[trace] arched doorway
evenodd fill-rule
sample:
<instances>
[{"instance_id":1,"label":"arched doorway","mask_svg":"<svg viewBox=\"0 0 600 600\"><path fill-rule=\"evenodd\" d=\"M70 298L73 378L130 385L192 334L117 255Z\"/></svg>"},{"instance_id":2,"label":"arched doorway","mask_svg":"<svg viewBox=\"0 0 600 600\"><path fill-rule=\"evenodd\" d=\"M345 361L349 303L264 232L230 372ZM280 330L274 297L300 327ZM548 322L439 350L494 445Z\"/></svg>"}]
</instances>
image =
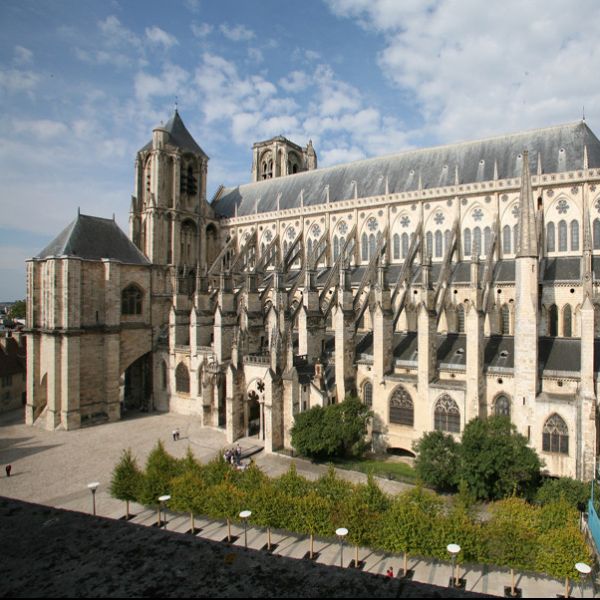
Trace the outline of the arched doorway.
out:
<instances>
[{"instance_id":1,"label":"arched doorway","mask_svg":"<svg viewBox=\"0 0 600 600\"><path fill-rule=\"evenodd\" d=\"M246 421L245 428L247 436L258 436L259 439L263 440L265 439L263 411L265 386L264 381L257 379L252 381L248 387L246 395L246 408L244 412Z\"/></svg>"},{"instance_id":2,"label":"arched doorway","mask_svg":"<svg viewBox=\"0 0 600 600\"><path fill-rule=\"evenodd\" d=\"M125 370L121 379L121 404L122 412L133 411L149 412L152 408L152 354L148 352L137 359Z\"/></svg>"}]
</instances>

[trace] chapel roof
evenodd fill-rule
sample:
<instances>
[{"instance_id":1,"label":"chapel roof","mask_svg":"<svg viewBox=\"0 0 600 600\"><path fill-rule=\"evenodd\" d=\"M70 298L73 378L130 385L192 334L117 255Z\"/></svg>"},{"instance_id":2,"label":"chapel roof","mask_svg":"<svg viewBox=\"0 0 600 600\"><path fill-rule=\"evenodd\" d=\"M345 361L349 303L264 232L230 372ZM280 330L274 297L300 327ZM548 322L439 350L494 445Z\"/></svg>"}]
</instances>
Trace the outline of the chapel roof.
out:
<instances>
[{"instance_id":1,"label":"chapel roof","mask_svg":"<svg viewBox=\"0 0 600 600\"><path fill-rule=\"evenodd\" d=\"M62 256L68 256L91 260L111 259L130 264L149 265L149 261L120 228L114 220L86 215L78 214L77 218L73 221L51 242L33 258L40 259Z\"/></svg>"},{"instance_id":2,"label":"chapel roof","mask_svg":"<svg viewBox=\"0 0 600 600\"><path fill-rule=\"evenodd\" d=\"M354 197L356 181L358 197L367 197L385 194L386 179L389 194L454 185L457 178L459 184L520 177L522 172L522 150L528 150L531 174L537 174L539 161L542 173L559 173L583 168L584 147L587 147L588 163L590 168L600 167L600 141L583 120L557 126L430 148L404 151L396 154L362 160L247 184L220 189L211 204L218 215L229 217L240 216L305 206L336 202Z\"/></svg>"}]
</instances>

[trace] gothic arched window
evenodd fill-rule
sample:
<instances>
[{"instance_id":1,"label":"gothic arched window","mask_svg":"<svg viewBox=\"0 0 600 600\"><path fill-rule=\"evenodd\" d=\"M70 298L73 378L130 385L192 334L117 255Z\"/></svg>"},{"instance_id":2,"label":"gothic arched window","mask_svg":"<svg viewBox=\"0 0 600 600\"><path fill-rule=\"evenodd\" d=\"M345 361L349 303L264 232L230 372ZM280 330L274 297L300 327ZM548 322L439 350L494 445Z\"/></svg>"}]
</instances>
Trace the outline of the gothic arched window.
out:
<instances>
[{"instance_id":1,"label":"gothic arched window","mask_svg":"<svg viewBox=\"0 0 600 600\"><path fill-rule=\"evenodd\" d=\"M131 284L124 289L121 296L122 308L122 315L138 315L142 314L142 302L143 294L140 288L136 284Z\"/></svg>"},{"instance_id":2,"label":"gothic arched window","mask_svg":"<svg viewBox=\"0 0 600 600\"><path fill-rule=\"evenodd\" d=\"M577 220L572 220L570 224L571 234L571 251L579 251L579 224Z\"/></svg>"},{"instance_id":3,"label":"gothic arched window","mask_svg":"<svg viewBox=\"0 0 600 600\"><path fill-rule=\"evenodd\" d=\"M375 256L376 250L376 239L374 234L370 234L369 237L369 259L371 259Z\"/></svg>"},{"instance_id":4,"label":"gothic arched window","mask_svg":"<svg viewBox=\"0 0 600 600\"><path fill-rule=\"evenodd\" d=\"M470 228L466 228L463 233L463 252L464 256L470 256L472 251L471 232Z\"/></svg>"},{"instance_id":5,"label":"gothic arched window","mask_svg":"<svg viewBox=\"0 0 600 600\"><path fill-rule=\"evenodd\" d=\"M478 226L473 229L473 246L472 255L477 256L481 255L482 244L481 235L481 230Z\"/></svg>"},{"instance_id":6,"label":"gothic arched window","mask_svg":"<svg viewBox=\"0 0 600 600\"><path fill-rule=\"evenodd\" d=\"M444 252L448 252L450 247L451 239L451 231L449 230L445 230L444 235Z\"/></svg>"},{"instance_id":7,"label":"gothic arched window","mask_svg":"<svg viewBox=\"0 0 600 600\"><path fill-rule=\"evenodd\" d=\"M401 241L402 245L402 258L404 259L408 256L409 246L409 238L407 233L403 233Z\"/></svg>"},{"instance_id":8,"label":"gothic arched window","mask_svg":"<svg viewBox=\"0 0 600 600\"><path fill-rule=\"evenodd\" d=\"M554 337L558 336L558 310L557 306L553 304L550 308L548 312L548 335Z\"/></svg>"},{"instance_id":9,"label":"gothic arched window","mask_svg":"<svg viewBox=\"0 0 600 600\"><path fill-rule=\"evenodd\" d=\"M554 223L550 222L547 224L546 237L546 252L555 252L555 227Z\"/></svg>"},{"instance_id":10,"label":"gothic arched window","mask_svg":"<svg viewBox=\"0 0 600 600\"><path fill-rule=\"evenodd\" d=\"M369 252L368 237L366 233L363 233L361 237L361 245L362 257L362 261L368 261L369 259Z\"/></svg>"},{"instance_id":11,"label":"gothic arched window","mask_svg":"<svg viewBox=\"0 0 600 600\"><path fill-rule=\"evenodd\" d=\"M504 304L501 309L501 335L510 335L510 310L508 305Z\"/></svg>"},{"instance_id":12,"label":"gothic arched window","mask_svg":"<svg viewBox=\"0 0 600 600\"><path fill-rule=\"evenodd\" d=\"M494 403L494 416L501 416L510 417L510 401L508 397L504 395L499 395L496 399Z\"/></svg>"},{"instance_id":13,"label":"gothic arched window","mask_svg":"<svg viewBox=\"0 0 600 600\"><path fill-rule=\"evenodd\" d=\"M432 256L433 248L433 236L432 232L428 231L426 235L426 252L427 256Z\"/></svg>"},{"instance_id":14,"label":"gothic arched window","mask_svg":"<svg viewBox=\"0 0 600 600\"><path fill-rule=\"evenodd\" d=\"M333 246L333 256L334 262L338 258L340 251L339 239L337 235L335 237L334 235Z\"/></svg>"},{"instance_id":15,"label":"gothic arched window","mask_svg":"<svg viewBox=\"0 0 600 600\"><path fill-rule=\"evenodd\" d=\"M596 249L600 249L600 219L596 218L598 219L594 219L593 224L593 248Z\"/></svg>"},{"instance_id":16,"label":"gothic arched window","mask_svg":"<svg viewBox=\"0 0 600 600\"><path fill-rule=\"evenodd\" d=\"M513 231L514 235L514 249L515 254L518 252L519 248L519 226L517 222L514 227Z\"/></svg>"},{"instance_id":17,"label":"gothic arched window","mask_svg":"<svg viewBox=\"0 0 600 600\"><path fill-rule=\"evenodd\" d=\"M440 431L444 431L452 433L460 433L461 428L460 417L460 411L455 401L449 396L449 395L443 394L436 403L434 418L434 429Z\"/></svg>"},{"instance_id":18,"label":"gothic arched window","mask_svg":"<svg viewBox=\"0 0 600 600\"><path fill-rule=\"evenodd\" d=\"M176 369L175 375L176 383L176 391L178 392L189 393L190 389L190 382L189 373L187 367L183 363L179 363Z\"/></svg>"},{"instance_id":19,"label":"gothic arched window","mask_svg":"<svg viewBox=\"0 0 600 600\"><path fill-rule=\"evenodd\" d=\"M485 227L483 232L484 238L484 253L486 257L489 253L491 244L491 231L490 227Z\"/></svg>"},{"instance_id":20,"label":"gothic arched window","mask_svg":"<svg viewBox=\"0 0 600 600\"><path fill-rule=\"evenodd\" d=\"M511 253L511 228L508 224L503 227L503 251L506 255Z\"/></svg>"},{"instance_id":21,"label":"gothic arched window","mask_svg":"<svg viewBox=\"0 0 600 600\"><path fill-rule=\"evenodd\" d=\"M567 251L567 225L566 221L562 220L558 223L559 252Z\"/></svg>"},{"instance_id":22,"label":"gothic arched window","mask_svg":"<svg viewBox=\"0 0 600 600\"><path fill-rule=\"evenodd\" d=\"M363 402L367 407L371 408L372 406L373 394L373 390L372 385L370 382L366 382L363 387Z\"/></svg>"},{"instance_id":23,"label":"gothic arched window","mask_svg":"<svg viewBox=\"0 0 600 600\"><path fill-rule=\"evenodd\" d=\"M569 304L566 304L563 310L563 337L572 337L572 312L571 308Z\"/></svg>"},{"instance_id":24,"label":"gothic arched window","mask_svg":"<svg viewBox=\"0 0 600 600\"><path fill-rule=\"evenodd\" d=\"M459 304L456 311L457 317L457 329L458 333L464 333L465 329L465 310L463 304Z\"/></svg>"},{"instance_id":25,"label":"gothic arched window","mask_svg":"<svg viewBox=\"0 0 600 600\"><path fill-rule=\"evenodd\" d=\"M443 239L442 232L438 229L435 233L435 257L438 258L442 257L443 251L442 247L443 243Z\"/></svg>"},{"instance_id":26,"label":"gothic arched window","mask_svg":"<svg viewBox=\"0 0 600 600\"><path fill-rule=\"evenodd\" d=\"M400 259L400 238L399 234L395 233L393 237L393 259L396 260Z\"/></svg>"},{"instance_id":27,"label":"gothic arched window","mask_svg":"<svg viewBox=\"0 0 600 600\"><path fill-rule=\"evenodd\" d=\"M559 415L555 413L548 418L544 425L543 432L543 442L542 447L543 451L565 454L569 453L568 444L569 446L569 441L568 428L565 422Z\"/></svg>"},{"instance_id":28,"label":"gothic arched window","mask_svg":"<svg viewBox=\"0 0 600 600\"><path fill-rule=\"evenodd\" d=\"M398 386L393 392L390 398L389 405L389 422L395 424L404 425L412 427L414 424L414 406L410 395L403 386Z\"/></svg>"}]
</instances>

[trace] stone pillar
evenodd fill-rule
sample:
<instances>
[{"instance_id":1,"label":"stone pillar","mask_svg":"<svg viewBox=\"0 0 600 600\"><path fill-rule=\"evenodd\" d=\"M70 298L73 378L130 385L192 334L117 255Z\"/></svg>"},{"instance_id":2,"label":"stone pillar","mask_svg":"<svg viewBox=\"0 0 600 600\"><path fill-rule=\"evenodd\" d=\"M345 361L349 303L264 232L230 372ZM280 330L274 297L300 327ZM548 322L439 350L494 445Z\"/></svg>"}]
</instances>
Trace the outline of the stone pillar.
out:
<instances>
[{"instance_id":1,"label":"stone pillar","mask_svg":"<svg viewBox=\"0 0 600 600\"><path fill-rule=\"evenodd\" d=\"M427 256L423 261L421 266L422 272L421 300L418 308L417 325L418 331L417 335L418 351L418 393L423 406L429 406L428 398L429 384L436 376L437 352L437 323L434 300L434 292L431 286L430 279L431 261Z\"/></svg>"},{"instance_id":2,"label":"stone pillar","mask_svg":"<svg viewBox=\"0 0 600 600\"><path fill-rule=\"evenodd\" d=\"M27 388L27 395L25 415L25 421L27 425L33 425L36 417L36 410L42 400L39 398L41 373L40 372L40 334L32 332L27 335L27 370L26 374Z\"/></svg>"},{"instance_id":3,"label":"stone pillar","mask_svg":"<svg viewBox=\"0 0 600 600\"><path fill-rule=\"evenodd\" d=\"M375 308L373 312L373 379L376 384L382 383L385 375L393 370L393 333L392 324L393 316L391 308L391 303L390 292L387 286L386 277L386 272L384 267L379 267L378 272L378 280L374 290Z\"/></svg>"},{"instance_id":4,"label":"stone pillar","mask_svg":"<svg viewBox=\"0 0 600 600\"><path fill-rule=\"evenodd\" d=\"M355 314L353 308L353 296L350 284L350 273L348 269L340 269L341 278L337 304L334 308L333 321L335 332L335 377L338 402L342 402L347 394L355 392L356 384L355 345Z\"/></svg>"},{"instance_id":5,"label":"stone pillar","mask_svg":"<svg viewBox=\"0 0 600 600\"><path fill-rule=\"evenodd\" d=\"M297 370L293 367L285 372L282 379L283 391L283 446L287 449L292 449L291 438L291 429L294 423L294 416L300 411L299 400L299 395L300 387Z\"/></svg>"},{"instance_id":6,"label":"stone pillar","mask_svg":"<svg viewBox=\"0 0 600 600\"><path fill-rule=\"evenodd\" d=\"M109 260L103 260L105 273L105 323L108 331L104 338L104 372L106 412L110 421L116 421L120 419L120 387L119 383L121 374L120 361L120 335L117 329L120 325L121 305L121 288L120 265L116 262Z\"/></svg>"},{"instance_id":7,"label":"stone pillar","mask_svg":"<svg viewBox=\"0 0 600 600\"><path fill-rule=\"evenodd\" d=\"M276 375L273 371L269 369L264 379L265 385L265 399L261 408L263 411L263 425L265 433L265 444L264 448L266 453L271 453L282 448L284 436L283 427L283 388L281 378Z\"/></svg>"},{"instance_id":8,"label":"stone pillar","mask_svg":"<svg viewBox=\"0 0 600 600\"><path fill-rule=\"evenodd\" d=\"M43 344L44 352L43 363L47 371L46 375L47 379L47 396L46 429L53 431L59 426L61 417L61 363L60 340L57 336L51 334L43 336Z\"/></svg>"},{"instance_id":9,"label":"stone pillar","mask_svg":"<svg viewBox=\"0 0 600 600\"><path fill-rule=\"evenodd\" d=\"M593 470L596 453L596 421L597 407L594 380L594 333L595 329L594 308L589 296L587 294L580 310L581 318L581 362L579 400L581 405L579 411L581 423L580 427L581 445L580 454L577 458L577 474L580 479L589 480L594 476Z\"/></svg>"},{"instance_id":10,"label":"stone pillar","mask_svg":"<svg viewBox=\"0 0 600 600\"><path fill-rule=\"evenodd\" d=\"M61 410L61 422L64 428L68 430L79 428L81 423L80 402L80 338L78 334L73 335L66 335L62 338L61 351L61 389L62 393Z\"/></svg>"},{"instance_id":11,"label":"stone pillar","mask_svg":"<svg viewBox=\"0 0 600 600\"><path fill-rule=\"evenodd\" d=\"M465 423L474 418L488 416L485 407L485 380L483 374L484 350L484 315L482 309L482 295L479 283L479 257L473 256L471 263L471 280L469 301L465 307L466 355L466 408Z\"/></svg>"},{"instance_id":12,"label":"stone pillar","mask_svg":"<svg viewBox=\"0 0 600 600\"><path fill-rule=\"evenodd\" d=\"M303 304L298 317L299 355L306 355L310 364L321 356L325 337L325 323L320 308L319 292L317 291L314 281L317 274L312 270L306 270L306 278L305 287L303 295Z\"/></svg>"},{"instance_id":13,"label":"stone pillar","mask_svg":"<svg viewBox=\"0 0 600 600\"><path fill-rule=\"evenodd\" d=\"M220 363L231 358L231 349L233 340L234 328L237 323L237 314L235 310L234 296L231 290L231 285L230 276L223 274L221 276L220 287L214 319L214 349L217 359Z\"/></svg>"}]
</instances>

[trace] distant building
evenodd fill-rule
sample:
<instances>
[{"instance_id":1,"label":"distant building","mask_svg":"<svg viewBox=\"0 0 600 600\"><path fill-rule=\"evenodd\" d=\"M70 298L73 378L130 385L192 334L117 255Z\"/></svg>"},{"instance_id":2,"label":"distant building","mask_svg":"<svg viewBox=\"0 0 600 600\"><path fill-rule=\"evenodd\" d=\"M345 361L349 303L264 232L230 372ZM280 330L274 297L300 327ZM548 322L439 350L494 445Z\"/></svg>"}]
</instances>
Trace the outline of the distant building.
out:
<instances>
[{"instance_id":1,"label":"distant building","mask_svg":"<svg viewBox=\"0 0 600 600\"><path fill-rule=\"evenodd\" d=\"M373 444L380 448L409 450L422 433L437 429L459 436L469 419L506 414L544 459L549 474L590 478L597 450L597 386L600 333L598 275L600 271L600 142L584 122L381 157L320 169L312 143L303 148L280 136L254 145L251 183L219 189L211 203L206 200L207 157L175 113L168 123L154 130L152 140L138 152L130 217L130 241L112 220L80 215L46 248L28 263L28 423L40 420L49 428L75 428L86 422L117 419L129 408L180 412L205 425L224 429L230 442L244 435L258 435L269 452L289 445L294 414L356 393L374 410Z\"/></svg>"}]
</instances>

